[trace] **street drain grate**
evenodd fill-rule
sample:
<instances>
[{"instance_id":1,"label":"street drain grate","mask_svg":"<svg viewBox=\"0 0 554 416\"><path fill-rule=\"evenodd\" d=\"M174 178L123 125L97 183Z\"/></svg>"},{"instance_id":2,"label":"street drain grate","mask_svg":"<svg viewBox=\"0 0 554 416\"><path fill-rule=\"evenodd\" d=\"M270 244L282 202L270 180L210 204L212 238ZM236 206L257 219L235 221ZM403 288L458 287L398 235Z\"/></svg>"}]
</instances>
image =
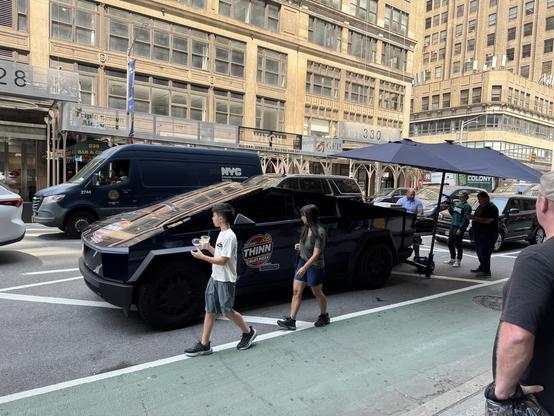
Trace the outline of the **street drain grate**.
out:
<instances>
[{"instance_id":1,"label":"street drain grate","mask_svg":"<svg viewBox=\"0 0 554 416\"><path fill-rule=\"evenodd\" d=\"M479 305L493 310L500 311L502 310L502 297L498 296L475 296L472 301Z\"/></svg>"}]
</instances>

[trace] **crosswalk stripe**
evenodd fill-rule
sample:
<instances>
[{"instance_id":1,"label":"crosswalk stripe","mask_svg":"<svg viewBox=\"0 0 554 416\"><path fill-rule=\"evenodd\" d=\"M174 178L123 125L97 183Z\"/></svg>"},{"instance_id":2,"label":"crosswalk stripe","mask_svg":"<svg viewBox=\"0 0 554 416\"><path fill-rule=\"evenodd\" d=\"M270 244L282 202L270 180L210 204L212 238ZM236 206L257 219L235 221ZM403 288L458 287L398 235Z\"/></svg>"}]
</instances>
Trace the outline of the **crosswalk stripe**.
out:
<instances>
[{"instance_id":1,"label":"crosswalk stripe","mask_svg":"<svg viewBox=\"0 0 554 416\"><path fill-rule=\"evenodd\" d=\"M77 271L80 269L76 268L71 268L67 269L47 270L44 271L28 272L22 274L28 276L32 275L36 275L49 274L57 273L70 272Z\"/></svg>"},{"instance_id":2,"label":"crosswalk stripe","mask_svg":"<svg viewBox=\"0 0 554 416\"><path fill-rule=\"evenodd\" d=\"M6 292L16 290L24 289L28 288L48 285L65 282L83 279L82 275L77 277L73 277L64 279L60 279L52 281L42 282L17 286L5 288L0 289L0 292Z\"/></svg>"},{"instance_id":3,"label":"crosswalk stripe","mask_svg":"<svg viewBox=\"0 0 554 416\"><path fill-rule=\"evenodd\" d=\"M33 302L39 303L58 304L63 305L82 306L99 307L103 308L122 309L118 307L110 304L106 302L100 301L93 301L73 299L63 298L49 297L29 295L25 295L6 293L0 293L0 299Z\"/></svg>"}]
</instances>

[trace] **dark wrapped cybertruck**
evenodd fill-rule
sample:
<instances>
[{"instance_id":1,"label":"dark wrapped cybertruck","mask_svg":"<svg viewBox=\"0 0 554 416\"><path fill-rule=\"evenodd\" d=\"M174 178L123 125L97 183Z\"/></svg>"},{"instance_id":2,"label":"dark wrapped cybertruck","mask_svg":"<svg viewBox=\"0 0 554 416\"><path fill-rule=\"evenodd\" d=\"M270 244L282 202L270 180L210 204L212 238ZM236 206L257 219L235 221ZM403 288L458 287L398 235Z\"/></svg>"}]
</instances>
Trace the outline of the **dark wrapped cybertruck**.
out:
<instances>
[{"instance_id":1,"label":"dark wrapped cybertruck","mask_svg":"<svg viewBox=\"0 0 554 416\"><path fill-rule=\"evenodd\" d=\"M260 178L253 182L239 183L225 182L180 195L143 209L118 215L96 223L82 235L83 253L79 261L79 267L89 288L108 302L121 307L126 311L135 304L143 320L155 328L168 329L184 326L196 320L204 309L204 290L211 271L209 264L194 259L189 252L195 249L190 240L208 234L213 245L218 233L211 220L211 208L215 203L227 202L233 205L238 215L233 227L238 239L237 292L268 290L277 285L290 284L293 274L295 254L294 245L298 240L302 225L298 210L309 202L319 206L322 223L329 234L325 253L327 279L340 280L345 284L369 288L382 287L386 282L394 265L408 258L411 251L413 217L403 211L373 206L360 202L280 188L275 185L280 181L274 177Z\"/></svg>"}]
</instances>

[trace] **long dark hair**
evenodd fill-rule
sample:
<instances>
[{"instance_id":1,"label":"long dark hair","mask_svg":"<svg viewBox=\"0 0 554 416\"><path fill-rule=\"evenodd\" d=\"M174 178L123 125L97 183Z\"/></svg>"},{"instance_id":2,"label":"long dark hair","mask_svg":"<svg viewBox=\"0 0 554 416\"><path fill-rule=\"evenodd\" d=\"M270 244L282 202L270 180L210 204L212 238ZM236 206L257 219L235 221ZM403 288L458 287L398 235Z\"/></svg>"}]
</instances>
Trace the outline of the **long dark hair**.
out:
<instances>
[{"instance_id":1,"label":"long dark hair","mask_svg":"<svg viewBox=\"0 0 554 416\"><path fill-rule=\"evenodd\" d=\"M312 236L316 239L320 238L318 231L318 229L321 225L319 217L319 209L313 204L303 206L300 210L300 215L306 217L307 222L302 229L300 238L302 242L305 242L308 237L308 231L310 228L312 232Z\"/></svg>"}]
</instances>

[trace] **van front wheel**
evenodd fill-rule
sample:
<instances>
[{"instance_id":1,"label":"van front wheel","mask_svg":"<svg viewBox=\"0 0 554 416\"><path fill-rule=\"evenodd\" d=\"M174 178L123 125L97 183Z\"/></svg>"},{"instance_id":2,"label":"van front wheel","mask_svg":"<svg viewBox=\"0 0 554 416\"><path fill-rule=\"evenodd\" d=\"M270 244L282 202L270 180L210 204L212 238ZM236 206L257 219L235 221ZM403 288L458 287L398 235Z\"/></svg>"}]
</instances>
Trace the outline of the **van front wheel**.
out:
<instances>
[{"instance_id":1,"label":"van front wheel","mask_svg":"<svg viewBox=\"0 0 554 416\"><path fill-rule=\"evenodd\" d=\"M97 219L92 213L85 211L76 211L69 214L65 222L64 229L65 234L72 238L79 238L84 230Z\"/></svg>"},{"instance_id":2,"label":"van front wheel","mask_svg":"<svg viewBox=\"0 0 554 416\"><path fill-rule=\"evenodd\" d=\"M138 304L138 309L141 316L148 324L157 329L168 330L183 327L195 321L204 310L204 294L209 275L199 267L187 262L170 261L159 265L150 270L144 283L140 286Z\"/></svg>"}]
</instances>

